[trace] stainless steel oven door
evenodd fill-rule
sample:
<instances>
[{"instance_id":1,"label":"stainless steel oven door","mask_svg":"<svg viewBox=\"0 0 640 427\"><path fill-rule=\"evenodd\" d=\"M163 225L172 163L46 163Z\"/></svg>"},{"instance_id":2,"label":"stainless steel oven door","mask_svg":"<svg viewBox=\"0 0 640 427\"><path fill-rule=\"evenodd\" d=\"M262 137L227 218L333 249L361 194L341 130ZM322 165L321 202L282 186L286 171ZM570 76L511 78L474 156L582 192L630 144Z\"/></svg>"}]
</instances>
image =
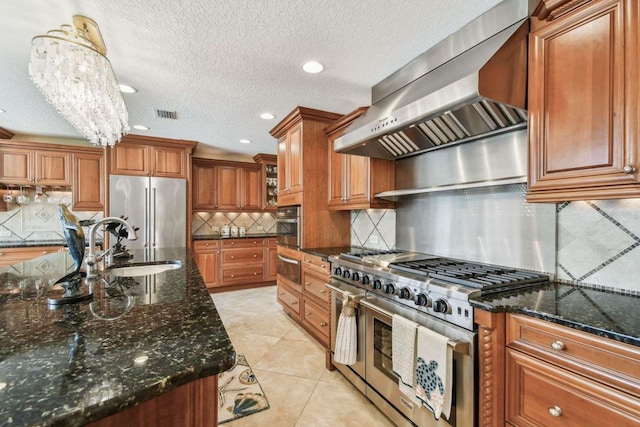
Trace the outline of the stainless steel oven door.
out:
<instances>
[{"instance_id":1,"label":"stainless steel oven door","mask_svg":"<svg viewBox=\"0 0 640 427\"><path fill-rule=\"evenodd\" d=\"M357 343L358 350L356 363L348 366L335 362L332 356L332 362L337 369L353 384L364 394L365 392L365 334L364 327L365 323L364 312L356 305L356 320L358 332L358 345ZM359 288L333 280L327 285L331 290L331 350L334 354L338 321L342 309L345 291L351 292L357 301L364 297L365 291Z\"/></svg>"},{"instance_id":2,"label":"stainless steel oven door","mask_svg":"<svg viewBox=\"0 0 640 427\"><path fill-rule=\"evenodd\" d=\"M372 389L367 388L367 396L375 403L386 400L398 411L418 426L435 427L462 427L473 426L475 417L474 392L476 386L474 370L475 333L458 327L380 298L368 295L359 305L365 309L366 321L366 380ZM451 417L447 420L442 416L438 421L426 408L409 401L398 389L398 378L392 370L391 338L393 314L398 314L434 331L446 336L455 344L453 355L453 380Z\"/></svg>"},{"instance_id":3,"label":"stainless steel oven door","mask_svg":"<svg viewBox=\"0 0 640 427\"><path fill-rule=\"evenodd\" d=\"M298 217L294 219L276 219L276 237L277 243L289 246L298 248L300 245L300 221Z\"/></svg>"}]
</instances>

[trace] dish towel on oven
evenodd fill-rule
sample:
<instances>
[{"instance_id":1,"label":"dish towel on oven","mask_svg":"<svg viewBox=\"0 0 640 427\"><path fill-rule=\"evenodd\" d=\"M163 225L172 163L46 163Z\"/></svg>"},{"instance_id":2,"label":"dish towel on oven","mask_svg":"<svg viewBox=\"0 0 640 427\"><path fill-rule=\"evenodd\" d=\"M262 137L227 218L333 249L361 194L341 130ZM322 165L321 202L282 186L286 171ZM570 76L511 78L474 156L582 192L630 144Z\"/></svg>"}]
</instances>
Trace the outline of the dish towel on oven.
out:
<instances>
[{"instance_id":1,"label":"dish towel on oven","mask_svg":"<svg viewBox=\"0 0 640 427\"><path fill-rule=\"evenodd\" d=\"M392 361L394 373L399 376L398 386L400 390L405 396L419 406L422 402L416 397L415 390L416 355L415 351L416 345L416 330L418 324L399 315L393 315L392 320Z\"/></svg>"},{"instance_id":2,"label":"dish towel on oven","mask_svg":"<svg viewBox=\"0 0 640 427\"><path fill-rule=\"evenodd\" d=\"M355 313L355 301L349 297L354 295L350 292L344 292L342 309L338 321L334 354L334 361L347 365L351 365L355 363L357 359L357 329Z\"/></svg>"},{"instance_id":3,"label":"dish towel on oven","mask_svg":"<svg viewBox=\"0 0 640 427\"><path fill-rule=\"evenodd\" d=\"M416 367L416 395L428 409L432 411L437 421L442 414L448 419L450 414L451 402L452 372L452 350L448 343L448 338L422 326L417 326Z\"/></svg>"}]
</instances>

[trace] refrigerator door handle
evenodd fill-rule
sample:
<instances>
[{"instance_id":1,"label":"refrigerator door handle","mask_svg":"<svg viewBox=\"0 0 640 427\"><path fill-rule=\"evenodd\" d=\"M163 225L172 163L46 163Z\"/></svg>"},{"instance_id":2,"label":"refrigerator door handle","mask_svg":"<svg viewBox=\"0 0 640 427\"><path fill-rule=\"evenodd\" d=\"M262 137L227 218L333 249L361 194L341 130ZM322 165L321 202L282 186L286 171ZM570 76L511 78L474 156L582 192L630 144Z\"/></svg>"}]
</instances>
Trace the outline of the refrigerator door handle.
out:
<instances>
[{"instance_id":1,"label":"refrigerator door handle","mask_svg":"<svg viewBox=\"0 0 640 427\"><path fill-rule=\"evenodd\" d=\"M153 214L152 212L153 217L152 234L152 244L155 249L156 243L156 237L157 227L156 221L157 199L157 188L153 186L153 197L152 206Z\"/></svg>"},{"instance_id":2,"label":"refrigerator door handle","mask_svg":"<svg viewBox=\"0 0 640 427\"><path fill-rule=\"evenodd\" d=\"M144 246L146 249L149 239L148 240L149 231L148 219L149 217L149 195L148 188L145 188L145 206L144 223L143 228L144 226Z\"/></svg>"}]
</instances>

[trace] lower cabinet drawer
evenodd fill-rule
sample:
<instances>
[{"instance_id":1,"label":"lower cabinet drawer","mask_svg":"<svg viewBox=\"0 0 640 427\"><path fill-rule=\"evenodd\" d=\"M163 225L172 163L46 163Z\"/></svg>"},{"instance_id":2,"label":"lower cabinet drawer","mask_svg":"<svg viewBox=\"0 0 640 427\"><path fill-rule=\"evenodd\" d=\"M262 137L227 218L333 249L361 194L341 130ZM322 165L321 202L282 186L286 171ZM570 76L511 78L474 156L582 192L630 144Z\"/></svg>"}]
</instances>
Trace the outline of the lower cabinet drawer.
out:
<instances>
[{"instance_id":1,"label":"lower cabinet drawer","mask_svg":"<svg viewBox=\"0 0 640 427\"><path fill-rule=\"evenodd\" d=\"M330 313L326 308L322 308L305 297L303 297L303 306L302 319L304 325L311 328L319 333L328 340L330 328Z\"/></svg>"},{"instance_id":2,"label":"lower cabinet drawer","mask_svg":"<svg viewBox=\"0 0 640 427\"><path fill-rule=\"evenodd\" d=\"M279 283L278 282L277 291L278 294L277 299L281 304L294 312L298 314L300 313L300 297L295 293L291 291L285 286Z\"/></svg>"},{"instance_id":3,"label":"lower cabinet drawer","mask_svg":"<svg viewBox=\"0 0 640 427\"><path fill-rule=\"evenodd\" d=\"M228 267L223 267L221 270L222 284L230 284L258 282L262 281L264 270L264 265L244 265L246 266Z\"/></svg>"},{"instance_id":4,"label":"lower cabinet drawer","mask_svg":"<svg viewBox=\"0 0 640 427\"><path fill-rule=\"evenodd\" d=\"M330 300L330 291L326 288L326 284L331 277L320 274L308 271L305 267L303 270L303 278L302 282L304 287L304 292L311 294L328 303Z\"/></svg>"},{"instance_id":5,"label":"lower cabinet drawer","mask_svg":"<svg viewBox=\"0 0 640 427\"><path fill-rule=\"evenodd\" d=\"M264 256L263 257L264 252L262 247L255 248L241 249L230 250L226 249L222 251L222 264L233 263L261 262L263 262Z\"/></svg>"},{"instance_id":6,"label":"lower cabinet drawer","mask_svg":"<svg viewBox=\"0 0 640 427\"><path fill-rule=\"evenodd\" d=\"M586 426L614 426L619 427L640 425L640 402L629 395L546 362L511 349L507 349L506 365L506 421L515 426L581 427Z\"/></svg>"}]
</instances>

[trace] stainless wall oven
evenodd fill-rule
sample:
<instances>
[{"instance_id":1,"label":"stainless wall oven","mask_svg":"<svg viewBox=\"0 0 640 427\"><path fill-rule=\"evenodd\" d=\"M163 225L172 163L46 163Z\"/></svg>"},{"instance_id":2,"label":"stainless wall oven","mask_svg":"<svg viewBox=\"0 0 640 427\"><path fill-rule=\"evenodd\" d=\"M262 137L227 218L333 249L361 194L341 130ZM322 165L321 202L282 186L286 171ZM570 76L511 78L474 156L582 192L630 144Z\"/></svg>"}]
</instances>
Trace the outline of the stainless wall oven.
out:
<instances>
[{"instance_id":1,"label":"stainless wall oven","mask_svg":"<svg viewBox=\"0 0 640 427\"><path fill-rule=\"evenodd\" d=\"M287 253L278 253L277 268L277 273L279 278L284 280L290 284L300 285L301 275L301 265L299 260L290 257L285 254Z\"/></svg>"},{"instance_id":2,"label":"stainless wall oven","mask_svg":"<svg viewBox=\"0 0 640 427\"><path fill-rule=\"evenodd\" d=\"M278 244L285 245L290 247L299 248L301 235L300 206L289 206L285 207L279 207L276 212L276 236Z\"/></svg>"}]
</instances>

